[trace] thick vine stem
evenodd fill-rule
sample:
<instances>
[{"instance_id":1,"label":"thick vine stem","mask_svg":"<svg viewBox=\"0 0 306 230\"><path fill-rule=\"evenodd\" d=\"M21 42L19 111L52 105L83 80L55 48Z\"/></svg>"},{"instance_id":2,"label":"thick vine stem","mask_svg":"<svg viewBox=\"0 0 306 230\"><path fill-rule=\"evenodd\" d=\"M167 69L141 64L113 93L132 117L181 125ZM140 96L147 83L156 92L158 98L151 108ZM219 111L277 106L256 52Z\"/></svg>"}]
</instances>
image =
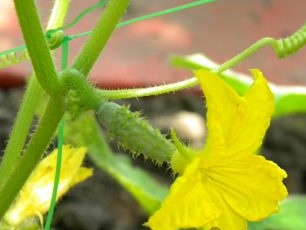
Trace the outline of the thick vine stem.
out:
<instances>
[{"instance_id":1,"label":"thick vine stem","mask_svg":"<svg viewBox=\"0 0 306 230\"><path fill-rule=\"evenodd\" d=\"M55 131L60 120L64 113L64 106L62 98L51 98L47 106L47 108L39 124L37 129L24 152L16 161L12 168L3 176L0 182L0 195L1 199L0 208L0 220L13 201L34 168L40 160L43 153L50 141L54 132Z\"/></svg>"},{"instance_id":2,"label":"thick vine stem","mask_svg":"<svg viewBox=\"0 0 306 230\"><path fill-rule=\"evenodd\" d=\"M15 171L13 170L19 170L17 165L20 160L20 153L24 145L35 111L38 101L41 97L42 90L35 76L30 79L28 86L15 122L8 142L5 151L4 156L1 162L0 173L0 178L2 178L0 181L0 194L9 194L5 184L9 181L5 179ZM49 20L47 28L48 29L60 26L64 23L65 16L68 10L70 0L63 1L61 0L56 0L54 8L52 12L53 17ZM2 217L2 212L5 212L5 207L10 206L2 199L3 195L0 195L1 198L0 211ZM13 178L10 182L13 184L18 184ZM43 127L39 129L45 129Z\"/></svg>"},{"instance_id":3,"label":"thick vine stem","mask_svg":"<svg viewBox=\"0 0 306 230\"><path fill-rule=\"evenodd\" d=\"M7 175L9 171L13 166L15 162L19 157L21 151L23 147L34 116L35 110L38 102L41 97L42 90L38 82L36 77L33 75L30 79L23 99L12 130L1 162L0 173L0 177L4 179L4 175ZM53 27L62 25L64 21L64 16L68 9L69 1L64 1L58 0L55 2L56 10L51 11L54 16L50 19L48 24L48 28L53 28ZM59 17L55 18L56 15L59 15ZM66 2L64 4L58 2Z\"/></svg>"},{"instance_id":4,"label":"thick vine stem","mask_svg":"<svg viewBox=\"0 0 306 230\"><path fill-rule=\"evenodd\" d=\"M35 110L41 96L42 91L37 81L33 75L30 80L26 91L21 105L17 115L17 118L12 129L9 140L6 146L0 166L0 178L4 178L8 173L14 165L16 161L19 157L22 150L31 125L34 116Z\"/></svg>"},{"instance_id":5,"label":"thick vine stem","mask_svg":"<svg viewBox=\"0 0 306 230\"><path fill-rule=\"evenodd\" d=\"M38 80L42 88L49 94L55 96L61 91L60 85L57 76L56 70L45 37L44 33L41 26L40 21L35 4L34 0L14 0L16 10L19 21L27 48ZM31 19L31 23L29 23L29 18Z\"/></svg>"},{"instance_id":6,"label":"thick vine stem","mask_svg":"<svg viewBox=\"0 0 306 230\"><path fill-rule=\"evenodd\" d=\"M130 1L131 0L109 0L108 5L106 9L101 17L98 21L88 41L82 49L75 61L72 67L79 70L86 76L87 76L95 62L99 56L116 27L122 15L125 11Z\"/></svg>"},{"instance_id":7,"label":"thick vine stem","mask_svg":"<svg viewBox=\"0 0 306 230\"><path fill-rule=\"evenodd\" d=\"M54 5L48 22L47 29L47 30L52 29L54 29L63 26L70 4L70 0L56 0L55 2L54 0Z\"/></svg>"}]
</instances>

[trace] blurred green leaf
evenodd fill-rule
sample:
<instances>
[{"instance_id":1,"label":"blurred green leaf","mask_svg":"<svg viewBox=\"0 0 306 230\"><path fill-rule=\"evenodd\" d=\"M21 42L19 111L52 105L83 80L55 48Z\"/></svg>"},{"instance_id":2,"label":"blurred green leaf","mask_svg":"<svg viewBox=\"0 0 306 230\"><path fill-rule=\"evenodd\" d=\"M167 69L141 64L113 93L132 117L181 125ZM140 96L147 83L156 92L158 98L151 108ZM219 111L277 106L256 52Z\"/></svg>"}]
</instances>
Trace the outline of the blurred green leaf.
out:
<instances>
[{"instance_id":1,"label":"blurred green leaf","mask_svg":"<svg viewBox=\"0 0 306 230\"><path fill-rule=\"evenodd\" d=\"M249 222L249 230L306 230L306 196L290 196L285 201L280 204L280 212L269 217L260 222Z\"/></svg>"},{"instance_id":2,"label":"blurred green leaf","mask_svg":"<svg viewBox=\"0 0 306 230\"><path fill-rule=\"evenodd\" d=\"M273 87L276 89L273 92L275 96L275 106L274 117L278 117L293 114L305 114L306 112L306 87L300 86L280 86L278 87Z\"/></svg>"},{"instance_id":3,"label":"blurred green leaf","mask_svg":"<svg viewBox=\"0 0 306 230\"><path fill-rule=\"evenodd\" d=\"M99 155L90 153L90 155L96 164L102 168L106 171L122 185L126 190L130 192L141 205L149 214L153 214L159 207L168 192L168 188L159 184L147 173L142 169L132 164L131 160L126 156L121 154L114 155L110 161L106 161Z\"/></svg>"}]
</instances>

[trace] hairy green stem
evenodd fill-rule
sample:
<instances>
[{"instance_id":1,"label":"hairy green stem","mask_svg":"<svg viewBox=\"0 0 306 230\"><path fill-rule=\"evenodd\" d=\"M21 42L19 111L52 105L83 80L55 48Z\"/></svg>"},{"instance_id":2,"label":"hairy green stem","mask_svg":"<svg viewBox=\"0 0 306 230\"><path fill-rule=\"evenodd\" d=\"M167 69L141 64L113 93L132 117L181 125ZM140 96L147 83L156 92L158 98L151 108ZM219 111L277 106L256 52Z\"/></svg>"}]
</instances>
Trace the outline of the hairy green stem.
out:
<instances>
[{"instance_id":1,"label":"hairy green stem","mask_svg":"<svg viewBox=\"0 0 306 230\"><path fill-rule=\"evenodd\" d=\"M14 0L16 10L19 21L23 34L24 38L37 78L41 86L48 94L53 95L57 95L61 90L60 84L57 77L57 73L45 37L44 33L41 26L40 21L34 0ZM29 19L31 19L30 24Z\"/></svg>"},{"instance_id":2,"label":"hairy green stem","mask_svg":"<svg viewBox=\"0 0 306 230\"><path fill-rule=\"evenodd\" d=\"M5 178L11 174L13 170L17 168L16 164L20 158L20 154L22 150L30 128L35 112L38 103L41 98L42 90L35 76L32 76L29 81L28 85L19 110L5 150L3 158L1 162L0 173L0 178ZM52 28L60 26L64 23L65 16L68 10L69 4L69 0L65 1L60 0L56 0L52 14L51 18L49 21L47 28ZM0 182L0 188L5 188L5 179L1 179ZM1 206L7 206L1 198ZM7 194L6 189L3 193ZM2 194L0 196L2 199ZM16 183L15 181L12 183Z\"/></svg>"},{"instance_id":3,"label":"hairy green stem","mask_svg":"<svg viewBox=\"0 0 306 230\"><path fill-rule=\"evenodd\" d=\"M20 153L22 150L32 122L34 116L35 110L41 96L42 91L37 81L34 76L32 76L24 96L23 101L18 112L17 117L12 130L10 134L10 137L8 142L1 162L0 173L0 178L4 178L8 175L10 170L15 167L16 159L20 158ZM3 182L3 180L0 180L0 187Z\"/></svg>"},{"instance_id":4,"label":"hairy green stem","mask_svg":"<svg viewBox=\"0 0 306 230\"><path fill-rule=\"evenodd\" d=\"M70 0L56 0L52 9L50 17L48 22L47 29L47 30L51 29L55 29L62 26L64 23L70 4Z\"/></svg>"},{"instance_id":5,"label":"hairy green stem","mask_svg":"<svg viewBox=\"0 0 306 230\"><path fill-rule=\"evenodd\" d=\"M183 89L181 88L186 88L195 86L198 82L194 80L196 80L196 78L190 78L186 80L179 82L168 84L157 86L152 87L142 88L115 90L104 90L96 89L96 93L102 98L106 98L110 100L123 99L131 98L135 98L149 96L154 96L171 92L173 92Z\"/></svg>"},{"instance_id":6,"label":"hairy green stem","mask_svg":"<svg viewBox=\"0 0 306 230\"><path fill-rule=\"evenodd\" d=\"M276 41L275 39L269 37L265 37L257 41L250 46L239 54L235 56L221 65L215 69L214 68L213 72L220 73L226 70L231 68L236 65L240 63L247 58L256 52L263 47L269 45L273 47L275 47Z\"/></svg>"},{"instance_id":7,"label":"hairy green stem","mask_svg":"<svg viewBox=\"0 0 306 230\"><path fill-rule=\"evenodd\" d=\"M99 56L116 27L122 15L125 11L130 1L128 0L109 0L108 6L101 17L98 21L87 43L85 44L80 53L77 57L72 67L73 68L77 69L82 72L86 76L87 76L95 62Z\"/></svg>"},{"instance_id":8,"label":"hairy green stem","mask_svg":"<svg viewBox=\"0 0 306 230\"><path fill-rule=\"evenodd\" d=\"M11 163L7 162L5 165L11 167L13 162L16 157L18 157L22 149L30 127L32 120L34 116L36 106L39 100L40 96L42 92L41 88L36 79L34 75L29 79L29 83L21 105L17 115L16 121L13 128L5 151L4 158L1 163L6 162L6 157L9 158ZM62 25L64 21L67 10L68 12L69 1L56 0L54 7L52 11L52 15L48 23L47 28L53 28ZM0 167L0 175L2 175L1 172L4 167Z\"/></svg>"},{"instance_id":9,"label":"hairy green stem","mask_svg":"<svg viewBox=\"0 0 306 230\"><path fill-rule=\"evenodd\" d=\"M23 100L21 104L8 142L1 162L0 173L0 178L3 178L13 166L15 161L20 155L21 150L22 150L27 136L34 116L36 107L41 97L42 90L36 79L34 75L30 79ZM54 5L50 19L47 28L55 28L62 25L64 22L65 16L68 10L69 5L69 1L57 0Z\"/></svg>"},{"instance_id":10,"label":"hairy green stem","mask_svg":"<svg viewBox=\"0 0 306 230\"><path fill-rule=\"evenodd\" d=\"M0 191L1 202L0 205L0 219L2 218L6 211L14 200L16 196L32 171L40 160L42 155L44 151L48 145L57 126L60 120L64 113L64 106L62 100L59 98L51 98L48 104L45 112L39 124L37 129L23 154L18 158L13 166L10 170L8 174L1 178Z\"/></svg>"},{"instance_id":11,"label":"hairy green stem","mask_svg":"<svg viewBox=\"0 0 306 230\"><path fill-rule=\"evenodd\" d=\"M151 96L168 93L184 89L193 87L198 84L198 80L194 76L194 78L187 79L183 81L164 85L146 88L132 89L116 90L110 91L112 90L96 90L98 94L99 94L101 98L114 99L121 99L142 97L147 96ZM248 57L256 52L263 47L267 45L274 47L276 42L273 38L268 38L268 37L259 40L239 54L230 59L221 65L213 69L212 72L220 73L226 70L231 68L240 63Z\"/></svg>"}]
</instances>

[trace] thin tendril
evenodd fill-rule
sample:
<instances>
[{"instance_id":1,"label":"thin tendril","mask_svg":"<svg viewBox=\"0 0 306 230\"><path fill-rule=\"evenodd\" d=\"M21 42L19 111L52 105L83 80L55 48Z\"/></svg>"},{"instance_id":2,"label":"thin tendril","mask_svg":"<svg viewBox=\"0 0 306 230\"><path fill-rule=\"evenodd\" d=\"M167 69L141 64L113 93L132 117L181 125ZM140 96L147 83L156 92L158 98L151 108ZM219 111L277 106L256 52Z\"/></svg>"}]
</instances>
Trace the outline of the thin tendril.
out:
<instances>
[{"instance_id":1,"label":"thin tendril","mask_svg":"<svg viewBox=\"0 0 306 230\"><path fill-rule=\"evenodd\" d=\"M248 57L263 47L268 45L273 47L278 56L281 58L295 52L306 44L306 24L296 32L287 38L277 40L269 37L260 39L239 54L224 63L216 69L211 70L214 72L220 73L240 63ZM166 93L195 86L198 82L196 78L192 78L179 82L155 87L134 89L114 90L97 90L102 97L110 99L117 99L141 97L146 96L157 95ZM201 0L193 2L187 4L142 16L122 22L117 25L117 28L129 25L131 24L178 11L197 6L214 1L215 0ZM48 30L55 32L59 30L74 26L82 18L87 14L98 7L106 5L107 0L101 0L100 2L86 9L77 16L72 22L67 25L54 30ZM8 59L8 55L17 55L16 53L27 48L24 46L20 46L10 50L0 53L0 58ZM90 31L78 34L77 35L65 36L62 38L67 42L74 39L85 36L90 35L92 31Z\"/></svg>"},{"instance_id":2,"label":"thin tendril","mask_svg":"<svg viewBox=\"0 0 306 230\"><path fill-rule=\"evenodd\" d=\"M50 207L48 213L44 230L50 230L54 213L58 188L58 187L60 180L60 176L62 161L62 153L64 137L64 132L65 122L63 117L59 124L58 129L58 146L57 159L55 175L53 188L52 195L50 203ZM63 42L62 47L62 70L67 68L68 58L69 45L68 40Z\"/></svg>"},{"instance_id":3,"label":"thin tendril","mask_svg":"<svg viewBox=\"0 0 306 230\"><path fill-rule=\"evenodd\" d=\"M117 25L117 28L123 27L131 24L149 19L172 13L176 12L197 6L212 2L216 1L214 0L199 0L193 2L176 7L171 8L157 12L145 15L135 18L122 22ZM79 34L68 36L72 39L90 35L92 33L91 31L87 31Z\"/></svg>"},{"instance_id":4,"label":"thin tendril","mask_svg":"<svg viewBox=\"0 0 306 230\"><path fill-rule=\"evenodd\" d=\"M62 34L59 33L62 30L72 27L81 20L81 19L92 11L96 9L105 5L107 1L108 0L101 0L96 4L88 8L83 11L70 23L64 26L55 29L51 29L46 32L47 41L53 43L58 44L56 45L51 44L50 48L51 50L56 48L60 46L65 36L57 36ZM25 45L22 45L6 51L0 53L0 68L4 68L21 62L29 59L27 48Z\"/></svg>"},{"instance_id":5,"label":"thin tendril","mask_svg":"<svg viewBox=\"0 0 306 230\"><path fill-rule=\"evenodd\" d=\"M76 25L81 19L94 10L100 7L102 7L106 4L108 0L102 0L98 2L98 3L87 8L83 11L70 23L66 25L55 29L49 30L46 32L53 33L60 30L64 30L72 27Z\"/></svg>"},{"instance_id":6,"label":"thin tendril","mask_svg":"<svg viewBox=\"0 0 306 230\"><path fill-rule=\"evenodd\" d=\"M157 12L132 19L122 22L117 25L117 28L129 25L138 22L164 15L176 12L207 3L215 1L216 0L199 0L194 2L193 2L176 7ZM25 44L21 46L17 47L0 53L0 68L4 68L18 63L23 61L29 59L27 53ZM108 0L102 0L94 5L88 8L83 11L70 23L64 26L60 27L56 29L51 29L46 32L46 36L49 41L51 40L52 36L57 36L57 32L72 27L78 23L82 18L94 10L105 5ZM60 42L56 41L57 42L51 41L58 44L64 39L69 41L77 38L90 35L93 32L89 31L75 35L67 36L61 36L55 37L61 40ZM60 45L52 45L49 49L55 49ZM11 57L17 57L13 60L10 60ZM25 51L18 55L17 53L23 51Z\"/></svg>"}]
</instances>

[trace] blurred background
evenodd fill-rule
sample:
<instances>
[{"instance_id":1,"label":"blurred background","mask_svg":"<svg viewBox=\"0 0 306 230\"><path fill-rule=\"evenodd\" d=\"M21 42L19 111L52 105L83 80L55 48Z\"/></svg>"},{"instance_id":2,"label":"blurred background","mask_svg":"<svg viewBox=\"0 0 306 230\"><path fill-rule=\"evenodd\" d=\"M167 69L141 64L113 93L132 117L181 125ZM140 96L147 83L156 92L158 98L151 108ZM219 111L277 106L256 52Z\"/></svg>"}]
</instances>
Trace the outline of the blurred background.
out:
<instances>
[{"instance_id":1,"label":"blurred background","mask_svg":"<svg viewBox=\"0 0 306 230\"><path fill-rule=\"evenodd\" d=\"M120 28L115 33L90 75L91 81L100 87L109 88L144 87L179 81L190 77L192 72L172 67L169 60L172 55L187 55L197 53L203 53L214 61L222 63L239 53L260 38L268 36L279 38L290 35L305 23L305 16L306 1L298 0L217 0L216 2ZM131 196L126 192L111 178L100 170L96 170L95 176L73 190L61 201L57 207L54 229L98 230L146 229L140 226L146 219L145 214ZM174 127L182 139L195 147L201 146L205 138L205 126L203 100L198 91L193 89L170 95L153 98L145 98L138 100L121 101L131 105L131 110L140 110L152 123L156 127L167 133L170 127ZM276 162L288 172L289 176L285 181L291 194L306 193L306 128L306 118L302 113L273 120L264 143L263 151L266 156ZM234 68L238 71L248 73L250 68L260 68L269 81L283 85L306 85L306 70L305 66L306 48L284 59L278 59L270 47L266 47ZM6 141L23 92L25 80L31 71L30 62L25 62L15 66L0 70L0 145L2 153L5 147ZM0 15L0 52L10 49L23 44L22 38L11 0L1 0ZM156 0L152 1L142 0L133 0L123 20L129 19L186 3L193 2L185 0ZM102 13L104 9L97 9L83 18L77 25L65 31L66 34L71 35L91 30L97 17ZM157 178L164 183L170 183L173 179L166 167L158 169L153 165L140 159L135 159L135 165L146 168ZM86 8L98 2L93 0L73 0L67 19L67 24ZM45 27L53 1L37 1ZM83 37L70 42L69 59L72 61L87 37ZM56 51L56 62L60 63L60 52ZM117 149L117 144L113 143L115 151L123 151Z\"/></svg>"}]
</instances>

